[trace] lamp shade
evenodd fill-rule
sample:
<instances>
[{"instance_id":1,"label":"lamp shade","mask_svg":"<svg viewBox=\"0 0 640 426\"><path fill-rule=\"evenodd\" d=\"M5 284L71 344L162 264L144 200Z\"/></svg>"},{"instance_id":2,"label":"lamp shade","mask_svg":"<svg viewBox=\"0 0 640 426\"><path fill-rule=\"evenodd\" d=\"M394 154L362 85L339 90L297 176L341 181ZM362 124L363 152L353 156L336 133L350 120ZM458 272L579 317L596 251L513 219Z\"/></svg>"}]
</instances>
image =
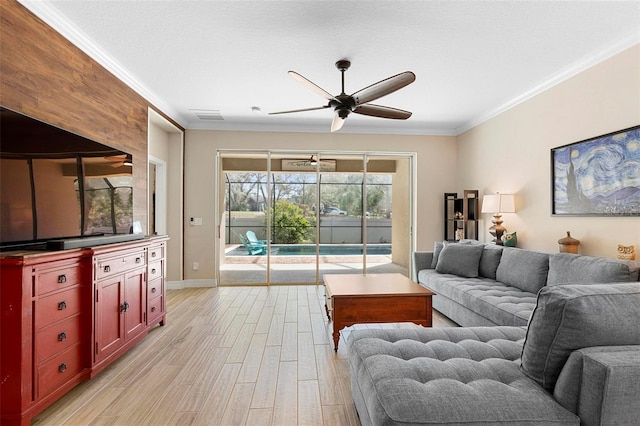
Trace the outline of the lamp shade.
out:
<instances>
[{"instance_id":1,"label":"lamp shade","mask_svg":"<svg viewBox=\"0 0 640 426\"><path fill-rule=\"evenodd\" d=\"M483 198L482 209L482 213L515 213L515 198L513 194L501 194L497 194L485 195Z\"/></svg>"}]
</instances>

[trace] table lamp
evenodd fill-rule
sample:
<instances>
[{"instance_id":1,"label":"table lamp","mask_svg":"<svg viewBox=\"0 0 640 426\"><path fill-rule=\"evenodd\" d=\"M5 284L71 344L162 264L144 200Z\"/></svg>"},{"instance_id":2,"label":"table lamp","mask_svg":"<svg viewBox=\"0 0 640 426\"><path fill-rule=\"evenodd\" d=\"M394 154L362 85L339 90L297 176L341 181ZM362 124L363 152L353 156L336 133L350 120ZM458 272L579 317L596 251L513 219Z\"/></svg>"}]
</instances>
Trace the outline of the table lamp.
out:
<instances>
[{"instance_id":1,"label":"table lamp","mask_svg":"<svg viewBox=\"0 0 640 426\"><path fill-rule=\"evenodd\" d=\"M493 217L492 221L493 225L489 228L489 232L494 238L493 242L494 242L498 245L502 245L503 243L501 239L502 235L507 229L501 225L503 222L501 213L515 213L515 198L513 194L504 194L496 193L498 194L486 195L483 197L482 208L482 213L493 213Z\"/></svg>"}]
</instances>

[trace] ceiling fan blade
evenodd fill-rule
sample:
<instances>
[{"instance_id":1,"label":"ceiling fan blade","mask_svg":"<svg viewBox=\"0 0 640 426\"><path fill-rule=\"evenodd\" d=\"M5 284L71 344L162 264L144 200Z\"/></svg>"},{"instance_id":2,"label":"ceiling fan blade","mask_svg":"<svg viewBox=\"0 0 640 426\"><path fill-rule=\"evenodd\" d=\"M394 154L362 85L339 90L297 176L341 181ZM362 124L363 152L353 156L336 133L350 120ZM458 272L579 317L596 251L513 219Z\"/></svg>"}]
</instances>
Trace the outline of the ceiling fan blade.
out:
<instances>
[{"instance_id":1,"label":"ceiling fan blade","mask_svg":"<svg viewBox=\"0 0 640 426\"><path fill-rule=\"evenodd\" d=\"M333 132L337 131L341 129L344 123L345 119L340 117L337 111L336 111L334 115L333 120L331 126L331 132Z\"/></svg>"},{"instance_id":2,"label":"ceiling fan blade","mask_svg":"<svg viewBox=\"0 0 640 426\"><path fill-rule=\"evenodd\" d=\"M309 80L298 73L294 71L288 71L289 75L299 82L301 83L311 90L315 92L324 98L328 100L335 100L335 97L314 83Z\"/></svg>"},{"instance_id":3,"label":"ceiling fan blade","mask_svg":"<svg viewBox=\"0 0 640 426\"><path fill-rule=\"evenodd\" d=\"M370 104L363 105L359 105L352 111L359 114L376 117L386 118L393 119L402 119L400 120L408 119L412 114L411 112L395 108L385 106Z\"/></svg>"},{"instance_id":4,"label":"ceiling fan blade","mask_svg":"<svg viewBox=\"0 0 640 426\"><path fill-rule=\"evenodd\" d=\"M324 105L326 106L317 107L313 107L309 108L299 109L284 111L273 112L267 113L270 115L285 114L290 113L303 112L308 111L319 110L324 109L329 107L329 105Z\"/></svg>"},{"instance_id":5,"label":"ceiling fan blade","mask_svg":"<svg viewBox=\"0 0 640 426\"><path fill-rule=\"evenodd\" d=\"M416 77L414 73L409 71L406 71L373 84L354 93L351 96L355 99L356 105L367 103L391 93L415 81Z\"/></svg>"}]
</instances>

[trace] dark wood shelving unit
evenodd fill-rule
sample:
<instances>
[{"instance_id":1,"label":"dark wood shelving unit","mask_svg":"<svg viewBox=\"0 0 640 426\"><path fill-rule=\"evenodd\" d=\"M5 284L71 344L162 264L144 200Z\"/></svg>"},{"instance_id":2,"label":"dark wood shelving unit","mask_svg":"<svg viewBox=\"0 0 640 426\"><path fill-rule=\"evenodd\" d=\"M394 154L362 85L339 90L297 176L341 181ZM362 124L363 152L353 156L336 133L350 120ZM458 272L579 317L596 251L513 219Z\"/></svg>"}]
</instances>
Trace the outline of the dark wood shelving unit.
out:
<instances>
[{"instance_id":1,"label":"dark wood shelving unit","mask_svg":"<svg viewBox=\"0 0 640 426\"><path fill-rule=\"evenodd\" d=\"M444 193L444 241L458 241L461 239L478 239L478 212L479 205L478 190L464 190L462 198L458 198L458 193Z\"/></svg>"}]
</instances>

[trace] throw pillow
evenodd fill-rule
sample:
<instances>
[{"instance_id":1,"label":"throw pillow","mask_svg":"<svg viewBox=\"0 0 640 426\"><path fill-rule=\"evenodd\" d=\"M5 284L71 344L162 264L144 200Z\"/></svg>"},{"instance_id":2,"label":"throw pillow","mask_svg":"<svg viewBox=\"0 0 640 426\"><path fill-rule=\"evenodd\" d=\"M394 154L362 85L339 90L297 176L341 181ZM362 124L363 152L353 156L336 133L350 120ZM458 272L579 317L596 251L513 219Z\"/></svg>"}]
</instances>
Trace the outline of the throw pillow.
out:
<instances>
[{"instance_id":1,"label":"throw pillow","mask_svg":"<svg viewBox=\"0 0 640 426\"><path fill-rule=\"evenodd\" d=\"M496 280L520 289L521 290L535 294L545 285L549 267L549 255L545 253L535 252L517 248L512 248L508 247L503 249L501 259L496 272Z\"/></svg>"},{"instance_id":2,"label":"throw pillow","mask_svg":"<svg viewBox=\"0 0 640 426\"><path fill-rule=\"evenodd\" d=\"M476 240L465 239L457 242L450 241L446 241L440 242L438 241L434 242L434 247L432 261L431 265L431 269L435 269L437 264L438 258L440 253L444 247L450 244L463 244L480 243Z\"/></svg>"},{"instance_id":3,"label":"throw pillow","mask_svg":"<svg viewBox=\"0 0 640 426\"><path fill-rule=\"evenodd\" d=\"M435 241L434 244L433 256L432 258L431 269L435 269L439 255L442 250L444 246L444 242Z\"/></svg>"},{"instance_id":4,"label":"throw pillow","mask_svg":"<svg viewBox=\"0 0 640 426\"><path fill-rule=\"evenodd\" d=\"M485 245L480 259L479 268L479 276L496 280L496 272L499 265L502 254L503 248L504 247L496 245L490 244Z\"/></svg>"},{"instance_id":5,"label":"throw pillow","mask_svg":"<svg viewBox=\"0 0 640 426\"><path fill-rule=\"evenodd\" d=\"M575 283L587 284L590 283L602 283L629 282L638 281L639 266L636 262L602 258L566 253L558 253L550 256L549 261L549 272L547 285L557 285Z\"/></svg>"},{"instance_id":6,"label":"throw pillow","mask_svg":"<svg viewBox=\"0 0 640 426\"><path fill-rule=\"evenodd\" d=\"M559 375L571 352L578 349L599 346L638 345L640 341L640 328L637 321L640 316L640 283L624 283L622 284L573 284L545 287L539 291L536 307L531 316L521 358L521 369L528 376L547 389L552 390Z\"/></svg>"},{"instance_id":7,"label":"throw pillow","mask_svg":"<svg viewBox=\"0 0 640 426\"><path fill-rule=\"evenodd\" d=\"M483 246L475 244L459 244L454 243L444 246L440 254L435 268L438 273L444 273L457 275L463 277L472 278L478 276L479 261L482 254Z\"/></svg>"}]
</instances>

